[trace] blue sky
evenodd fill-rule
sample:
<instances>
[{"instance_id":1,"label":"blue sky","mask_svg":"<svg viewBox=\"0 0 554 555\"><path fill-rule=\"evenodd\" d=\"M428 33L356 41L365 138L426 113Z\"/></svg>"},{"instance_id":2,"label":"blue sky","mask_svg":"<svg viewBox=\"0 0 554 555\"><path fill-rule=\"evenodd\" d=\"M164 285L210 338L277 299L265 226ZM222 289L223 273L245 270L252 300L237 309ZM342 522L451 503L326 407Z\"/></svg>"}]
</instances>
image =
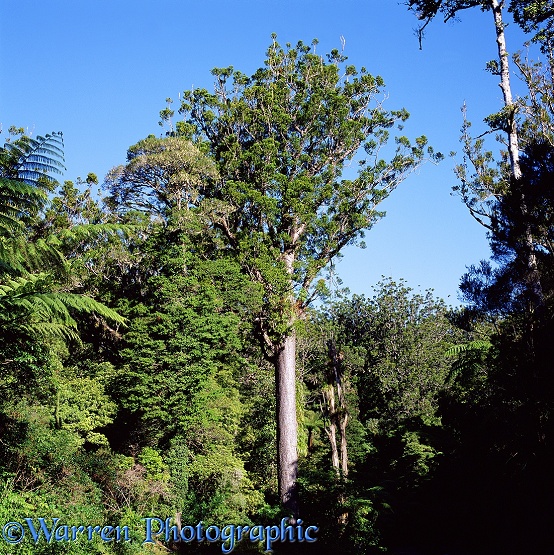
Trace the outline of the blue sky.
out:
<instances>
[{"instance_id":1,"label":"blue sky","mask_svg":"<svg viewBox=\"0 0 554 555\"><path fill-rule=\"evenodd\" d=\"M212 87L211 68L231 65L247 74L262 66L271 33L276 32L280 43L319 40L318 53L341 47L341 35L346 41L345 53L352 64L384 77L388 97L384 106L389 109L404 107L412 114L403 132L413 138L424 133L436 150L446 153L460 150L458 140L462 119L460 109L465 100L476 133L485 129L481 119L500 108L502 99L496 78L483 71L487 61L497 57L491 14L473 10L463 13L460 22L430 24L422 51L413 32L418 22L397 0L278 0L217 0L205 3L179 0L53 0L49 2L0 0L0 118L4 131L13 124L27 128L33 135L62 130L64 135L67 171L64 178L73 180L94 171L101 179L112 166L124 163L127 148L149 134L164 133L157 123L167 97L177 99L179 92L192 87ZM459 199L449 194L455 179L452 170L455 161L448 158L438 166L427 164L404 182L383 205L388 215L366 234L367 249L348 248L338 266L338 274L353 293L368 293L382 275L405 278L411 287L431 288L450 303L457 303L457 286L466 266L490 256L484 229L474 222ZM514 24L507 29L509 51L521 50L524 38Z\"/></svg>"}]
</instances>

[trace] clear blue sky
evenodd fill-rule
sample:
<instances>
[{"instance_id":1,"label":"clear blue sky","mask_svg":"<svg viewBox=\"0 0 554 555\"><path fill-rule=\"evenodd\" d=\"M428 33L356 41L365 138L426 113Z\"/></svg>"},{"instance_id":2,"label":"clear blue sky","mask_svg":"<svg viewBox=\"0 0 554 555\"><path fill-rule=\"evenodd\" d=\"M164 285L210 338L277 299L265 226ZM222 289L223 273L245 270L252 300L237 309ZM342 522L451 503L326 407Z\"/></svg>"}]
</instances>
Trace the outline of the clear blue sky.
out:
<instances>
[{"instance_id":1,"label":"clear blue sky","mask_svg":"<svg viewBox=\"0 0 554 555\"><path fill-rule=\"evenodd\" d=\"M425 133L436 150L446 153L459 150L458 137L462 121L460 108L465 100L476 131L483 131L482 118L501 107L501 92L496 78L483 71L487 61L497 57L491 14L473 10L463 13L460 22L430 24L422 51L412 30L417 26L416 18L395 0L213 0L209 2L178 0L53 0L49 2L0 0L0 120L5 131L12 124L26 128L35 135L61 130L64 134L67 172L63 178L72 179L94 171L101 179L112 166L124 163L127 148L149 134L161 134L158 112L165 107L165 97L177 99L178 93L193 86L212 87L211 68L231 65L247 74L261 66L273 31L281 43L319 38L318 53L341 47L340 36L345 37L348 61L384 78L388 95L385 105L389 110L404 107L412 114L404 132L412 138ZM455 161L447 159L437 167L429 164L407 179L383 205L388 214L366 236L367 249L348 248L337 268L340 276L353 293L368 293L382 275L406 279L411 287L432 288L451 303L457 303L457 286L466 266L490 256L484 230L472 220L459 199L449 194L455 179L452 170ZM514 24L508 28L509 50L522 49L523 38Z\"/></svg>"}]
</instances>

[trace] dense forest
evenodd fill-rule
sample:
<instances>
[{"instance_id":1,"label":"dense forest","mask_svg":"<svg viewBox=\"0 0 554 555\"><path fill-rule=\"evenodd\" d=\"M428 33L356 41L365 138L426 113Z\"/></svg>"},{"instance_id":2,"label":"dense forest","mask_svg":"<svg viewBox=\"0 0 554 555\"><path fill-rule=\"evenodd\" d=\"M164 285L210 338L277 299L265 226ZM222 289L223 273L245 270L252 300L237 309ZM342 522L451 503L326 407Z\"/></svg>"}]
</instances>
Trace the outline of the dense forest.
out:
<instances>
[{"instance_id":1,"label":"dense forest","mask_svg":"<svg viewBox=\"0 0 554 555\"><path fill-rule=\"evenodd\" d=\"M476 137L464 113L454 192L489 235L492 260L474 261L459 283L463 305L452 309L430 291L413 290L403 279L383 278L370 298L336 287L334 263L348 245L361 245L383 214L380 205L421 164L442 161L423 135L412 140L400 133L410 114L403 108L386 110L380 100L385 85L382 78L348 64L343 52L317 55L313 44L280 45L273 35L263 65L250 76L231 67L213 69L214 89L190 89L161 111L162 136L150 135L129 147L126 161L105 176L59 182L65 166L62 133L30 136L16 126L9 128L0 151L0 512L1 554L263 553L319 553L425 555L537 554L554 551L554 367L554 53L553 2L538 0L409 0L406 4L419 21L418 37L424 48L424 30L467 9L488 11L499 57L486 65L502 89L503 105L485 119L489 131ZM506 13L528 35L528 53L509 55L504 34ZM517 76L526 94L514 95L510 80ZM277 526L290 526L289 536L271 535ZM211 539L208 527L232 534Z\"/></svg>"}]
</instances>

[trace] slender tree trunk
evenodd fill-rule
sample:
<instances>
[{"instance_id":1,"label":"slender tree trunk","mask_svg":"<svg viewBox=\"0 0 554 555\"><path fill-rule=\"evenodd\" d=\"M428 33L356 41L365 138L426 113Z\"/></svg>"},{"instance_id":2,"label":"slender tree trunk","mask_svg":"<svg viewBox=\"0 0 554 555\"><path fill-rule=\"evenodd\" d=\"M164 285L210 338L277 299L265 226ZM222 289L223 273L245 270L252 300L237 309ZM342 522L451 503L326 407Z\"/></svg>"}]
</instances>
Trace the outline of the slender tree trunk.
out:
<instances>
[{"instance_id":1,"label":"slender tree trunk","mask_svg":"<svg viewBox=\"0 0 554 555\"><path fill-rule=\"evenodd\" d=\"M343 478L348 478L348 453L347 449L346 428L348 421L348 414L345 410L344 413L341 413L341 417L339 421L339 427L341 443L340 454L341 452L341 470Z\"/></svg>"},{"instance_id":2,"label":"slender tree trunk","mask_svg":"<svg viewBox=\"0 0 554 555\"><path fill-rule=\"evenodd\" d=\"M308 430L308 440L307 444L308 455L309 453L310 455L313 450L314 442L314 432L313 428L310 427Z\"/></svg>"},{"instance_id":3,"label":"slender tree trunk","mask_svg":"<svg viewBox=\"0 0 554 555\"><path fill-rule=\"evenodd\" d=\"M491 0L491 6L494 18L499 59L500 63L500 75L501 79L500 86L503 93L504 103L509 113L508 149L512 174L516 188L522 176L519 158L519 140L515 115L515 108L511 91L509 61L504 30L505 26L503 21L502 10L504 4L503 0ZM524 192L520 190L520 208L524 229L523 238L527 261L527 280L531 297L530 303L532 311L543 308L545 303L535 251L532 231L529 222L529 213Z\"/></svg>"},{"instance_id":4,"label":"slender tree trunk","mask_svg":"<svg viewBox=\"0 0 554 555\"><path fill-rule=\"evenodd\" d=\"M335 343L333 339L328 341L329 364L327 371L327 378L328 386L324 393L326 399L330 423L328 433L331 445L332 457L332 464L342 489L348 476L348 462L346 428L348 420L348 416L342 383L343 369L341 362L341 357L337 351ZM338 517L338 524L345 526L348 521L348 511L344 510ZM341 490L338 496L339 506L344 507L346 502L345 490ZM340 439L340 451L337 445L336 434L338 428ZM335 400L335 387L337 392Z\"/></svg>"},{"instance_id":5,"label":"slender tree trunk","mask_svg":"<svg viewBox=\"0 0 554 555\"><path fill-rule=\"evenodd\" d=\"M505 107L512 111L510 117L510 126L508 134L508 149L512 174L517 181L522 177L519 160L519 143L516 122L513 111L514 107L510 81L509 57L507 52L503 18L502 13L503 5L503 1L491 0L492 11L494 18L497 44L500 67L500 74L501 80L500 85L503 95Z\"/></svg>"},{"instance_id":6,"label":"slender tree trunk","mask_svg":"<svg viewBox=\"0 0 554 555\"><path fill-rule=\"evenodd\" d=\"M330 391L328 405L331 424L334 432L338 428L340 439L340 470L344 479L348 476L348 456L347 447L346 428L348 421L348 415L342 382L343 370L340 357L336 349L336 345L332 339L328 343L330 366L328 377L328 382ZM339 454L337 451L336 461L333 455L333 465L339 475ZM338 409L335 400L335 386L337 391L338 405ZM331 442L332 449L333 451L333 442ZM334 443L336 449L336 438Z\"/></svg>"},{"instance_id":7,"label":"slender tree trunk","mask_svg":"<svg viewBox=\"0 0 554 555\"><path fill-rule=\"evenodd\" d=\"M283 505L295 518L298 514L298 502L297 479L298 468L297 441L296 394L296 369L295 365L296 345L296 338L293 331L284 341L276 356L276 392L277 414L277 435L278 475L279 494Z\"/></svg>"},{"instance_id":8,"label":"slender tree trunk","mask_svg":"<svg viewBox=\"0 0 554 555\"><path fill-rule=\"evenodd\" d=\"M326 430L327 435L329 439L331 448L331 459L332 465L338 477L340 477L340 471L339 454L336 436L337 426L337 418L334 387L332 383L330 383L323 393L329 416L329 424Z\"/></svg>"}]
</instances>

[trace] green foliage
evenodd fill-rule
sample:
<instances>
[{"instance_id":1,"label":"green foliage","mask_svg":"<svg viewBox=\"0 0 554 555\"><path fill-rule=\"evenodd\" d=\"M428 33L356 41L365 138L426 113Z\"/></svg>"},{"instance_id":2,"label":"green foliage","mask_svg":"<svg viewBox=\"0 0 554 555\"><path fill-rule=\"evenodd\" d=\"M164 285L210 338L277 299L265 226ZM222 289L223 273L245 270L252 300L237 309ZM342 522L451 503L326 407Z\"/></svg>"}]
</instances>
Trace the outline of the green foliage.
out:
<instances>
[{"instance_id":1,"label":"green foliage","mask_svg":"<svg viewBox=\"0 0 554 555\"><path fill-rule=\"evenodd\" d=\"M242 459L246 461L245 466L257 491L265 494L267 499L275 498L277 491L277 474L274 462L276 458L275 385L274 369L262 358L260 353L254 352L250 357L251 365L246 367L240 381L240 395L243 411L240 426L236 440L238 449Z\"/></svg>"},{"instance_id":2,"label":"green foliage","mask_svg":"<svg viewBox=\"0 0 554 555\"><path fill-rule=\"evenodd\" d=\"M107 438L102 434L94 431L98 428L102 428L111 423L117 407L104 392L102 384L96 379L85 377L75 377L68 380L59 380L57 386L55 412L56 426L76 433L89 443L95 445L107 445Z\"/></svg>"},{"instance_id":3,"label":"green foliage","mask_svg":"<svg viewBox=\"0 0 554 555\"><path fill-rule=\"evenodd\" d=\"M263 289L262 302L254 318L256 335L267 359L274 363L278 380L288 386L279 388L277 404L279 462L279 489L283 502L296 514L295 472L283 469L288 465L295 467L297 435L295 405L293 337L296 323L310 304L325 289L317 279L320 273L346 246L357 243L382 215L376 208L425 158L440 160L423 135L412 142L404 136L396 137L389 160L382 157L382 151L389 142L391 129L402 126L409 116L405 109L386 111L378 98L384 86L382 78L346 64L346 57L334 50L324 59L302 42L282 48L273 36L263 66L249 76L231 67L214 69L215 85L214 92L203 89L184 91L179 111L185 118L172 134L192 141L215 162L218 176L208 180L193 207L203 210L221 241L239 264L242 271ZM363 152L356 177L347 179L343 174L354 157ZM161 113L162 120L169 121L173 114L169 106ZM141 183L137 174L126 191Z\"/></svg>"},{"instance_id":4,"label":"green foliage","mask_svg":"<svg viewBox=\"0 0 554 555\"><path fill-rule=\"evenodd\" d=\"M444 356L446 349L463 336L449 321L447 307L443 302L433 297L432 290L422 294L414 294L403 282L397 283L389 279L378 284L375 296L371 299L356 296L334 307L331 313L342 328L340 338L348 347L347 356L357 370L361 399L361 409L365 419L378 418L380 422L397 422L405 418L420 417L427 423L436 422L437 396L444 387L449 371L449 363Z\"/></svg>"},{"instance_id":5,"label":"green foliage","mask_svg":"<svg viewBox=\"0 0 554 555\"><path fill-rule=\"evenodd\" d=\"M19 181L11 180L1 177L0 180L0 234L4 237L14 232L22 230L23 224L20 218L22 213L27 209L28 212L32 211L44 201L46 196L44 192L32 185Z\"/></svg>"},{"instance_id":6,"label":"green foliage","mask_svg":"<svg viewBox=\"0 0 554 555\"><path fill-rule=\"evenodd\" d=\"M488 351L492 346L491 342L484 340L476 340L468 343L456 345L448 349L445 353L446 356L455 356L464 353L472 351Z\"/></svg>"},{"instance_id":7,"label":"green foliage","mask_svg":"<svg viewBox=\"0 0 554 555\"><path fill-rule=\"evenodd\" d=\"M164 435L194 429L197 425L199 434L209 433L208 428L195 420L202 417L206 426L212 417L219 421L226 412L232 423L233 417L224 399L231 401L232 397L219 398L223 389L232 382L227 375L241 360L235 355L240 346L238 335L238 318L232 313L222 312L222 302L213 287L205 283L199 283L194 275L156 280L157 311L138 304L132 313L133 319L125 339L128 347L121 353L127 363L125 374L119 378L119 387L123 387L127 407L142 414L144 421L149 423L150 432L155 437L157 429L164 429ZM211 409L205 412L200 409L204 402L210 400Z\"/></svg>"},{"instance_id":8,"label":"green foliage","mask_svg":"<svg viewBox=\"0 0 554 555\"><path fill-rule=\"evenodd\" d=\"M0 369L0 392L3 399L18 399L30 394L42 401L50 391L51 384L50 379L52 375L54 363L54 357L48 345L41 342L37 342L34 338L19 334L5 333L5 341L0 342L0 355L2 362Z\"/></svg>"},{"instance_id":9,"label":"green foliage","mask_svg":"<svg viewBox=\"0 0 554 555\"><path fill-rule=\"evenodd\" d=\"M164 463L162 457L156 450L149 447L144 447L139 454L138 459L139 464L145 467L148 477L154 479L154 480L167 481L168 478L167 467Z\"/></svg>"},{"instance_id":10,"label":"green foliage","mask_svg":"<svg viewBox=\"0 0 554 555\"><path fill-rule=\"evenodd\" d=\"M519 134L521 178L515 180L502 162L494 169L494 155L490 152L484 152L482 139L474 140L469 136L466 123L464 134L466 161L471 163L459 167L457 172L462 181L458 189L473 216L490 230L489 235L495 266L485 262L471 267L462 280L461 288L466 300L479 310L497 318L514 312L531 314L541 311L551 287L551 269L552 199L549 184L554 173L552 141L554 116L551 104L553 86L550 64L532 63L516 54L514 61L529 92L512 107ZM470 165L475 170L469 180L466 170ZM494 116L488 124L494 124Z\"/></svg>"},{"instance_id":11,"label":"green foliage","mask_svg":"<svg viewBox=\"0 0 554 555\"><path fill-rule=\"evenodd\" d=\"M409 117L405 110L385 111L376 99L384 85L382 79L346 64L346 58L335 50L328 55L326 61L301 42L283 49L275 40L268 50L265 65L249 77L232 68L217 68L212 71L216 81L214 93L201 89L184 92L180 111L186 118L178 130L207 148L217 163L220 179L205 191L206 197L229 206L211 214L212 222L224 235L246 272L265 287L263 314L258 319L261 334L267 343L279 344L280 338L289 333L295 303L302 309L319 293L312 286L317 275L345 246L356 243L381 215L375 207L425 158L426 139L422 136L412 144L403 136L396 140L397 147L389 162L380 157L380 152L389 139L389 130ZM366 152L356 179L343 179L343 170L356 153ZM291 297L292 290L297 294L294 303ZM431 148L427 156L435 157Z\"/></svg>"},{"instance_id":12,"label":"green foliage","mask_svg":"<svg viewBox=\"0 0 554 555\"><path fill-rule=\"evenodd\" d=\"M129 320L115 371L107 376L107 389L124 409L113 427L123 426L138 440L140 448L130 468L122 468L115 480L116 499L125 499L128 509L139 513L156 506L172 513L181 512L189 517L221 523L232 521L244 522L262 502L262 495L255 491L235 445L244 412L238 390L238 381L242 366L247 364L241 353L249 326L241 321L256 301L256 291L240 272L236 263L226 257L218 257L209 236L187 231L203 228L202 215L193 210L186 214L167 205L167 221L152 226L142 249L143 292L139 298L127 298L122 306ZM122 445L133 452L137 446ZM150 274L150 263L158 269Z\"/></svg>"},{"instance_id":13,"label":"green foliage","mask_svg":"<svg viewBox=\"0 0 554 555\"><path fill-rule=\"evenodd\" d=\"M375 553L386 550L405 529L405 518L415 518L410 512L411 503L419 503L439 472L450 444L441 423L441 403L445 395L455 389L451 381L451 360L444 352L473 336L457 327L456 321L443 301L435 298L431 291L416 293L404 283L388 279L379 283L372 298L357 296L341 298L328 306L322 314L313 313L303 327L298 330L299 370L306 384L305 400L308 408L301 423L314 433L313 443L302 461L302 496L313 506L308 509L310 517L322 525L325 549L351 553ZM329 358L329 342L335 344L336 356L343 371L341 382L348 418L346 431L349 466L348 479L338 479L331 466L331 452L329 439L330 421L324 393L329 387L328 376L332 362Z\"/></svg>"},{"instance_id":14,"label":"green foliage","mask_svg":"<svg viewBox=\"0 0 554 555\"><path fill-rule=\"evenodd\" d=\"M56 183L49 175L62 170L61 134L34 139L23 136L5 144L0 153L0 333L2 339L0 351L2 401L0 405L0 426L2 434L0 474L6 482L6 496L0 508L7 521L29 517L57 516L66 524L105 524L106 515L100 488L84 470L83 457L85 444L89 450L108 441L99 430L111 422L117 406L105 394L99 373L86 377L64 366L69 356L65 342L75 347L80 343L83 320L105 325L109 322L121 325L125 321L119 314L89 296L73 293L68 282L69 265L63 253L62 242L69 234L50 234L41 218L48 212L46 192L51 192ZM9 548L13 553L68 553L76 555L87 553L106 553L106 545L98 539L91 543L81 540L67 544L48 544L42 541L36 546L27 541ZM92 235L90 230L75 230L73 236ZM87 181L95 182L92 174Z\"/></svg>"},{"instance_id":15,"label":"green foliage","mask_svg":"<svg viewBox=\"0 0 554 555\"><path fill-rule=\"evenodd\" d=\"M142 210L147 212L152 216L167 218L172 209L183 210L198 204L203 195L203 190L208 182L217 178L217 173L213 161L204 156L196 146L182 137L168 137L160 140L152 135L129 148L127 157L128 161L127 165L113 168L107 176L105 184L111 194L107 202L120 208Z\"/></svg>"},{"instance_id":16,"label":"green foliage","mask_svg":"<svg viewBox=\"0 0 554 555\"><path fill-rule=\"evenodd\" d=\"M186 91L180 108L185 120L173 126L171 100L160 116L171 126L168 138L149 137L129 148L127 163L111 171L106 180L109 196L103 204L93 193L96 175L63 184L56 197L47 199L62 161L60 135L10 140L0 151L0 522L53 515L70 524L117 524L131 527L132 544L88 543L0 545L0 553L131 555L143 553L143 517L150 515L214 524L277 524L281 515L276 468L274 360L285 338L296 335L301 514L305 523L321 527L316 545L279 545L276 551L309 553L450 552L544 552L551 513L554 418L552 361L553 236L551 183L554 170L551 67L515 59L530 94L486 120L490 127L505 132L515 120L520 130L522 178L515 184L504 159L498 165L482 137L473 140L467 120L463 130L464 161L458 166L459 192L473 215L489 228L496 264L471 268L461 287L472 307L452 312L430 292L415 293L402 281L383 280L372 297L343 297L318 311L309 307L313 300L330 296L320 272L382 216L377 205L426 157L438 160L423 136L412 142L400 135L390 149L393 130L408 118L405 110L385 111L378 100L384 80L346 64L346 58L335 49L324 60L303 43L282 48L273 38L264 66L249 77L231 68L214 69L215 89ZM536 31L547 56L551 11L539 2L513 2L527 31ZM489 2L419 1L408 2L425 24L439 13L447 19L474 5L489 9ZM528 311L529 270L524 242L526 229L531 231L545 300L542 310ZM346 422L348 474L331 461L331 423ZM355 176L347 167L365 151ZM260 546L243 544L236 551L258 552ZM497 75L501 65L492 61L488 70Z\"/></svg>"},{"instance_id":17,"label":"green foliage","mask_svg":"<svg viewBox=\"0 0 554 555\"><path fill-rule=\"evenodd\" d=\"M124 320L111 309L88 297L57 291L54 276L64 269L65 261L63 255L58 251L56 242L39 237L30 242L28 226L36 220L45 200L44 189L48 190L57 183L47 176L51 173L61 173L63 155L61 133L35 139L23 136L12 142L6 143L0 151L0 312L4 336L11 334L39 335L75 339L77 322L72 316L77 313L94 314L122 324ZM38 266L47 266L46 271L31 274Z\"/></svg>"},{"instance_id":18,"label":"green foliage","mask_svg":"<svg viewBox=\"0 0 554 555\"><path fill-rule=\"evenodd\" d=\"M553 26L554 11L550 0L512 0L509 5L509 10L513 13L514 19L526 33L535 33L531 41L541 44L541 50L548 54L552 54Z\"/></svg>"},{"instance_id":19,"label":"green foliage","mask_svg":"<svg viewBox=\"0 0 554 555\"><path fill-rule=\"evenodd\" d=\"M125 320L114 311L89 297L68 293L52 292L52 280L48 274L44 273L4 280L4 284L0 285L0 318L3 322L4 328L4 334L8 329L12 334L16 330L29 335L36 334L66 338L76 338L76 322L71 313L85 313L94 314L122 324Z\"/></svg>"},{"instance_id":20,"label":"green foliage","mask_svg":"<svg viewBox=\"0 0 554 555\"><path fill-rule=\"evenodd\" d=\"M220 445L206 453L196 456L189 468L189 483L190 491L194 492L194 504L190 508L190 514L199 519L209 519L219 525L231 522L244 522L262 505L263 497L261 493L255 490L245 471L242 461L232 454L232 448Z\"/></svg>"}]
</instances>

